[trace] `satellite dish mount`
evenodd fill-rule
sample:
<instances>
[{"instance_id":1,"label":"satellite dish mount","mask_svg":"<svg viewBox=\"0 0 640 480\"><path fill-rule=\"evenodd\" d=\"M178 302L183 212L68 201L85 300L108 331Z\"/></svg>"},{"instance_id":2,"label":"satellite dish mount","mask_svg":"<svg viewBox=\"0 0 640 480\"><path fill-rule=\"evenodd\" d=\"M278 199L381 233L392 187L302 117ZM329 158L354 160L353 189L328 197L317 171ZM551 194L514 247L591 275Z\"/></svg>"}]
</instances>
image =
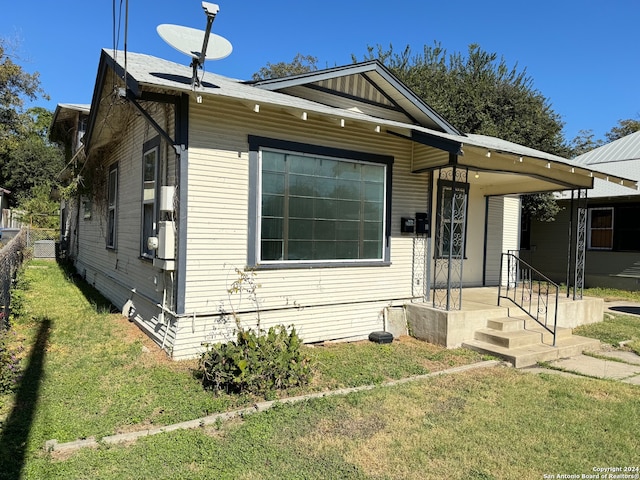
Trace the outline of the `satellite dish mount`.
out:
<instances>
[{"instance_id":1,"label":"satellite dish mount","mask_svg":"<svg viewBox=\"0 0 640 480\"><path fill-rule=\"evenodd\" d=\"M193 70L192 79L192 88L203 86L198 76L198 68L203 68L205 60L217 60L227 57L232 51L232 44L226 39L218 35L211 33L213 22L219 11L219 5L206 2L201 3L207 17L207 23L205 31L183 26L167 24L162 24L157 27L157 32L164 41L177 50L191 57L191 66Z\"/></svg>"},{"instance_id":2,"label":"satellite dish mount","mask_svg":"<svg viewBox=\"0 0 640 480\"><path fill-rule=\"evenodd\" d=\"M216 4L206 2L202 2L202 8L204 9L207 19L207 23L202 47L198 57L194 57L191 64L193 70L192 85L196 87L202 86L199 77L198 79L197 70L199 68L203 68L206 56L212 26L216 16L219 11L219 6Z\"/></svg>"}]
</instances>

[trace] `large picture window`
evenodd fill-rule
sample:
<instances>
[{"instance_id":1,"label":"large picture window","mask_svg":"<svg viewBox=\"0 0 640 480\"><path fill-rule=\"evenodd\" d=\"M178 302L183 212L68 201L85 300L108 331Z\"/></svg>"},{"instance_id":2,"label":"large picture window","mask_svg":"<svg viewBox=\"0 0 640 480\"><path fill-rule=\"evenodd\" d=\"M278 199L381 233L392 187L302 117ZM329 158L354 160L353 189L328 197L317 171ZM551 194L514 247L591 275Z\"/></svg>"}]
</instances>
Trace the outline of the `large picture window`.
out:
<instances>
[{"instance_id":1,"label":"large picture window","mask_svg":"<svg viewBox=\"0 0 640 480\"><path fill-rule=\"evenodd\" d=\"M118 187L118 165L116 163L110 166L108 175L107 210L107 233L106 244L107 248L116 249L117 220L117 209Z\"/></svg>"},{"instance_id":2,"label":"large picture window","mask_svg":"<svg viewBox=\"0 0 640 480\"><path fill-rule=\"evenodd\" d=\"M148 248L148 244L147 239L156 235L157 219L158 176L159 164L159 138L158 140L145 143L143 155L143 183L142 188L143 192L142 209L141 256L145 258L153 258L154 251Z\"/></svg>"},{"instance_id":3,"label":"large picture window","mask_svg":"<svg viewBox=\"0 0 640 480\"><path fill-rule=\"evenodd\" d=\"M330 263L384 261L386 257L388 182L389 164L341 157L266 148L260 148L258 157L259 173L258 251L257 261L262 264L290 263Z\"/></svg>"}]
</instances>

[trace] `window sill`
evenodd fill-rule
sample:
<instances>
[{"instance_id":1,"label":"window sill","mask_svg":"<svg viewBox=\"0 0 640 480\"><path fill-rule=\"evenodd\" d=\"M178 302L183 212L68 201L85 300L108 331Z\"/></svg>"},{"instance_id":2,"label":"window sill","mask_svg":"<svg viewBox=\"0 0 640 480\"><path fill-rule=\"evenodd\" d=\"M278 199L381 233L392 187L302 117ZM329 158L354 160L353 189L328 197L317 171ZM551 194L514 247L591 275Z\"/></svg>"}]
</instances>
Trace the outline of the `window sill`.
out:
<instances>
[{"instance_id":1,"label":"window sill","mask_svg":"<svg viewBox=\"0 0 640 480\"><path fill-rule=\"evenodd\" d=\"M364 267L387 267L391 265L391 261L374 261L352 262L342 262L336 263L332 262L312 263L311 262L307 263L299 262L301 263L278 263L258 264L251 267L259 270L268 270L291 269L305 269L328 268L341 268Z\"/></svg>"}]
</instances>

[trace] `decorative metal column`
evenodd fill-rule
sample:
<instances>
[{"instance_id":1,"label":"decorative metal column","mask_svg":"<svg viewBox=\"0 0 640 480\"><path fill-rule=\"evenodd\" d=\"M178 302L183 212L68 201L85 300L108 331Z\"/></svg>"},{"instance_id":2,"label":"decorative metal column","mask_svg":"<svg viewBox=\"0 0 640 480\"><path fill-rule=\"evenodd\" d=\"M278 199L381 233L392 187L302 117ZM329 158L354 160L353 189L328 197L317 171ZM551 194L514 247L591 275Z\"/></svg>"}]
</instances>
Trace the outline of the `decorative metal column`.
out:
<instances>
[{"instance_id":1,"label":"decorative metal column","mask_svg":"<svg viewBox=\"0 0 640 480\"><path fill-rule=\"evenodd\" d=\"M467 205L467 169L458 168L454 159L451 170L440 171L438 183L438 193L436 217L435 248L433 287L433 307L448 310L459 310L462 306L462 291L463 263L465 248L465 236Z\"/></svg>"},{"instance_id":2,"label":"decorative metal column","mask_svg":"<svg viewBox=\"0 0 640 480\"><path fill-rule=\"evenodd\" d=\"M573 300L582 299L583 295L586 257L587 229L587 189L578 191L576 230L575 264L573 292Z\"/></svg>"},{"instance_id":3,"label":"decorative metal column","mask_svg":"<svg viewBox=\"0 0 640 480\"><path fill-rule=\"evenodd\" d=\"M567 299L572 295L573 300L582 299L584 286L584 279L586 258L587 228L587 189L578 189L576 199L576 190L572 190L571 197L569 227L568 235L569 237L567 267Z\"/></svg>"}]
</instances>

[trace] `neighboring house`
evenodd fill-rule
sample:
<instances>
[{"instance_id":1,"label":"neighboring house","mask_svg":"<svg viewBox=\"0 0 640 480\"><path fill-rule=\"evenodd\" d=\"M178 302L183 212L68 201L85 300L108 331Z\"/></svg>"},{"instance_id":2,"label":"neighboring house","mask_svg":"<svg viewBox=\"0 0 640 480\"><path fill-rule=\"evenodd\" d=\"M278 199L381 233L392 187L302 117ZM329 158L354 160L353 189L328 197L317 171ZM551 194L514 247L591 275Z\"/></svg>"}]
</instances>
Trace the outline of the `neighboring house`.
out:
<instances>
[{"instance_id":1,"label":"neighboring house","mask_svg":"<svg viewBox=\"0 0 640 480\"><path fill-rule=\"evenodd\" d=\"M585 241L586 254L585 275L585 287L607 287L634 290L640 289L640 193L626 187L596 178L593 190L589 190L586 208ZM533 265L546 272L555 280L566 283L568 258L567 233L571 210L570 194L564 193L559 201L563 209L554 222L532 222L530 239L531 249L530 255ZM594 168L612 175L640 180L640 130L575 158L575 162L587 168ZM574 197L574 210L578 205Z\"/></svg>"},{"instance_id":2,"label":"neighboring house","mask_svg":"<svg viewBox=\"0 0 640 480\"><path fill-rule=\"evenodd\" d=\"M491 137L462 134L394 77L380 62L372 61L274 80L243 82L206 72L200 86L192 87L192 69L148 55L102 51L84 145L87 160L79 169L86 192L69 243L78 246L70 255L78 272L175 358L193 357L202 351L202 343L226 340L233 331L236 315L246 325L294 324L305 342L360 339L384 327L388 310L412 302L432 301L437 308L461 308L453 290L468 286L497 285L500 279L500 253L518 248L519 193L592 187L594 171L553 155Z\"/></svg>"},{"instance_id":3,"label":"neighboring house","mask_svg":"<svg viewBox=\"0 0 640 480\"><path fill-rule=\"evenodd\" d=\"M54 113L49 136L51 140L64 146L67 166L64 173L70 173L80 171L85 160L84 149L82 142L86 129L89 116L90 104L59 104ZM60 213L60 251L62 255L76 254L78 245L69 242L72 232L76 230L81 209L76 203L78 198L62 199ZM81 181L82 177L80 173L78 178L65 177L60 179L69 183Z\"/></svg>"},{"instance_id":4,"label":"neighboring house","mask_svg":"<svg viewBox=\"0 0 640 480\"><path fill-rule=\"evenodd\" d=\"M9 207L9 203L8 196L10 195L10 191L0 187L0 228L6 228L10 226L9 221L9 213L10 215Z\"/></svg>"}]
</instances>

